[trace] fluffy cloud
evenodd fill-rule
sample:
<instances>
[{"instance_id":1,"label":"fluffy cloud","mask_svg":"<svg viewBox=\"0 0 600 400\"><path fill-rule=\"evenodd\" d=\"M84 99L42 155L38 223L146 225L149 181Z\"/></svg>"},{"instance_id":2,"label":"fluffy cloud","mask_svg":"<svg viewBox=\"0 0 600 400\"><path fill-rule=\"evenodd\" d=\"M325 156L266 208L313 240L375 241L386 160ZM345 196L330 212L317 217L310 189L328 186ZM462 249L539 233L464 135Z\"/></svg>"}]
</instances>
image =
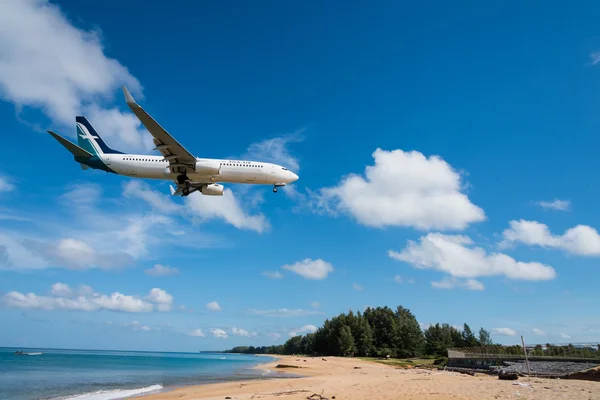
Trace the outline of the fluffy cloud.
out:
<instances>
[{"instance_id":1,"label":"fluffy cloud","mask_svg":"<svg viewBox=\"0 0 600 400\"><path fill-rule=\"evenodd\" d=\"M169 294L164 290L157 288L152 288L147 298L151 302L156 304L159 311L168 311L172 308L173 300L173 296Z\"/></svg>"},{"instance_id":2,"label":"fluffy cloud","mask_svg":"<svg viewBox=\"0 0 600 400\"><path fill-rule=\"evenodd\" d=\"M283 274L279 271L265 271L261 274L272 279L279 279L283 278Z\"/></svg>"},{"instance_id":3,"label":"fluffy cloud","mask_svg":"<svg viewBox=\"0 0 600 400\"><path fill-rule=\"evenodd\" d=\"M15 186L9 182L8 178L1 176L0 177L0 192L6 192L14 190Z\"/></svg>"},{"instance_id":4,"label":"fluffy cloud","mask_svg":"<svg viewBox=\"0 0 600 400\"><path fill-rule=\"evenodd\" d=\"M214 337L218 338L227 339L228 337L227 333L224 330L216 328L214 328L210 330L210 331Z\"/></svg>"},{"instance_id":5,"label":"fluffy cloud","mask_svg":"<svg viewBox=\"0 0 600 400\"><path fill-rule=\"evenodd\" d=\"M173 268L159 264L155 264L152 268L145 270L146 275L157 276L167 276L179 274L179 270L177 268Z\"/></svg>"},{"instance_id":6,"label":"fluffy cloud","mask_svg":"<svg viewBox=\"0 0 600 400\"><path fill-rule=\"evenodd\" d=\"M38 295L31 293L24 294L14 291L6 293L1 299L2 304L11 308L48 310L61 310L84 311L89 312L103 310L132 313L159 311L165 311L169 309L172 302L172 296L163 290L158 288L152 289L148 296L144 299L138 296L125 295L115 291L109 295L95 292L88 286L83 285L76 289L62 283L53 284L50 296Z\"/></svg>"},{"instance_id":7,"label":"fluffy cloud","mask_svg":"<svg viewBox=\"0 0 600 400\"><path fill-rule=\"evenodd\" d=\"M315 308L319 308L320 307L320 303L315 301L311 303L311 307L317 309Z\"/></svg>"},{"instance_id":8,"label":"fluffy cloud","mask_svg":"<svg viewBox=\"0 0 600 400\"><path fill-rule=\"evenodd\" d=\"M206 304L206 308L210 311L213 311L218 312L223 310L217 301L213 301Z\"/></svg>"},{"instance_id":9,"label":"fluffy cloud","mask_svg":"<svg viewBox=\"0 0 600 400\"><path fill-rule=\"evenodd\" d=\"M195 192L184 198L185 206L180 205L172 201L169 195L152 190L147 183L139 181L129 181L124 186L124 196L128 198L137 198L143 200L156 210L165 214L177 214L187 218L192 218L201 222L203 221L219 219L239 229L251 230L261 233L269 229L270 226L264 214L249 215L242 207L238 200L230 189L225 189L223 196L206 196Z\"/></svg>"},{"instance_id":10,"label":"fluffy cloud","mask_svg":"<svg viewBox=\"0 0 600 400\"><path fill-rule=\"evenodd\" d=\"M236 336L251 337L253 337L257 335L255 331L251 333L243 329L234 327L231 330L232 334Z\"/></svg>"},{"instance_id":11,"label":"fluffy cloud","mask_svg":"<svg viewBox=\"0 0 600 400\"><path fill-rule=\"evenodd\" d=\"M361 285L357 283L353 283L353 289L356 291L363 291L364 289L365 288Z\"/></svg>"},{"instance_id":12,"label":"fluffy cloud","mask_svg":"<svg viewBox=\"0 0 600 400\"><path fill-rule=\"evenodd\" d=\"M492 331L493 335L494 334L505 336L515 336L518 334L517 333L514 329L508 328L493 328Z\"/></svg>"},{"instance_id":13,"label":"fluffy cloud","mask_svg":"<svg viewBox=\"0 0 600 400\"><path fill-rule=\"evenodd\" d=\"M299 142L303 140L302 131L298 131L291 134L284 135L251 144L242 158L247 159L273 163L287 167L289 169L297 172L300 167L297 158L292 155L291 154L288 148L289 144Z\"/></svg>"},{"instance_id":14,"label":"fluffy cloud","mask_svg":"<svg viewBox=\"0 0 600 400\"><path fill-rule=\"evenodd\" d=\"M461 280L454 277L446 277L439 281L432 281L431 283L432 287L440 289L446 289L461 288L469 290L480 291L484 290L485 288L484 284L474 279Z\"/></svg>"},{"instance_id":15,"label":"fluffy cloud","mask_svg":"<svg viewBox=\"0 0 600 400\"><path fill-rule=\"evenodd\" d=\"M292 337L308 333L312 333L316 332L318 328L314 325L305 325L301 327L293 330L288 333L289 336Z\"/></svg>"},{"instance_id":16,"label":"fluffy cloud","mask_svg":"<svg viewBox=\"0 0 600 400\"><path fill-rule=\"evenodd\" d=\"M560 249L568 252L574 254L586 256L596 256L600 255L600 236L595 228L585 225L578 225L569 229L563 235L553 235L550 231L547 225L535 221L519 220L519 221L509 221L510 228L505 230L502 235L504 239L501 243L502 248L514 243L521 243L526 245Z\"/></svg>"},{"instance_id":17,"label":"fluffy cloud","mask_svg":"<svg viewBox=\"0 0 600 400\"><path fill-rule=\"evenodd\" d=\"M281 338L281 334L276 332L271 332L266 335L276 340L280 339Z\"/></svg>"},{"instance_id":18,"label":"fluffy cloud","mask_svg":"<svg viewBox=\"0 0 600 400\"><path fill-rule=\"evenodd\" d=\"M341 212L351 215L361 224L374 227L395 226L406 226L423 230L434 229L464 229L471 223L485 221L485 215L482 209L471 203L467 195L461 192L462 188L461 176L448 163L436 156L426 157L421 153L416 151L406 152L399 150L388 151L377 149L373 154L375 165L366 167L365 176L353 174L347 176L335 187L323 188L317 193L313 193L313 205L318 212L324 212L335 215Z\"/></svg>"},{"instance_id":19,"label":"fluffy cloud","mask_svg":"<svg viewBox=\"0 0 600 400\"><path fill-rule=\"evenodd\" d=\"M570 207L570 201L564 200L555 199L552 201L541 201L536 204L540 205L543 209L549 209L561 211L568 211Z\"/></svg>"},{"instance_id":20,"label":"fluffy cloud","mask_svg":"<svg viewBox=\"0 0 600 400\"><path fill-rule=\"evenodd\" d=\"M226 188L222 196L206 196L196 192L192 193L186 198L185 203L188 210L192 215L201 220L221 219L239 229L246 229L255 231L261 233L269 229L270 226L266 218L263 214L250 215L245 212L231 190Z\"/></svg>"},{"instance_id":21,"label":"fluffy cloud","mask_svg":"<svg viewBox=\"0 0 600 400\"><path fill-rule=\"evenodd\" d=\"M472 247L473 243L469 237L461 235L446 235L439 233L430 233L420 238L420 242L409 241L407 245L401 252L389 251L389 256L394 259L406 262L420 269L433 269L445 272L457 278L472 278L484 276L505 276L511 279L530 280L534 281L555 279L556 273L552 267L536 262L521 262L501 253L488 253L481 247Z\"/></svg>"},{"instance_id":22,"label":"fluffy cloud","mask_svg":"<svg viewBox=\"0 0 600 400\"><path fill-rule=\"evenodd\" d=\"M546 334L546 332L538 328L533 328L532 332L533 332L534 335L541 336L545 336Z\"/></svg>"},{"instance_id":23,"label":"fluffy cloud","mask_svg":"<svg viewBox=\"0 0 600 400\"><path fill-rule=\"evenodd\" d=\"M282 309L266 310L249 310L248 313L254 315L268 316L277 317L298 317L303 316L323 314L322 312L312 310L294 309L280 308Z\"/></svg>"},{"instance_id":24,"label":"fluffy cloud","mask_svg":"<svg viewBox=\"0 0 600 400\"><path fill-rule=\"evenodd\" d=\"M132 91L140 93L141 85L118 60L105 56L100 32L96 29L87 31L74 27L57 6L45 0L0 1L0 51L2 55L0 62L0 95L4 100L14 103L20 112L25 106L39 109L56 123L72 129L75 115L85 114L103 135L116 146L122 146L126 149L144 149L151 142L134 114L124 114L115 108L100 108L96 103L109 101L122 84L126 84ZM54 63L47 60L59 60Z\"/></svg>"},{"instance_id":25,"label":"fluffy cloud","mask_svg":"<svg viewBox=\"0 0 600 400\"><path fill-rule=\"evenodd\" d=\"M190 336L199 337L205 337L205 335L201 329L195 329L189 333Z\"/></svg>"},{"instance_id":26,"label":"fluffy cloud","mask_svg":"<svg viewBox=\"0 0 600 400\"><path fill-rule=\"evenodd\" d=\"M321 280L326 278L333 270L333 266L329 263L321 259L314 260L307 258L303 260L291 265L285 265L281 268L294 272L299 275L307 279L317 280Z\"/></svg>"}]
</instances>

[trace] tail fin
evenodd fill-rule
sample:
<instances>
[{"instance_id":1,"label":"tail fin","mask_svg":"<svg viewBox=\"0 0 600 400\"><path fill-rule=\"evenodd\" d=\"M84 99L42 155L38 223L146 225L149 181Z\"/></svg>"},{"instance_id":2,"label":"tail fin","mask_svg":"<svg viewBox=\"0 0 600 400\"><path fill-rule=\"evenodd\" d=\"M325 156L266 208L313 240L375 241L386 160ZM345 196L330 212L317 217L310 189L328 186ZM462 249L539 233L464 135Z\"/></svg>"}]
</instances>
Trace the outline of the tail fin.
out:
<instances>
[{"instance_id":1,"label":"tail fin","mask_svg":"<svg viewBox=\"0 0 600 400\"><path fill-rule=\"evenodd\" d=\"M85 117L81 116L76 116L77 135L78 145L85 150L95 155L100 156L104 154L122 154L124 153L111 149L113 148L108 147L104 141Z\"/></svg>"}]
</instances>

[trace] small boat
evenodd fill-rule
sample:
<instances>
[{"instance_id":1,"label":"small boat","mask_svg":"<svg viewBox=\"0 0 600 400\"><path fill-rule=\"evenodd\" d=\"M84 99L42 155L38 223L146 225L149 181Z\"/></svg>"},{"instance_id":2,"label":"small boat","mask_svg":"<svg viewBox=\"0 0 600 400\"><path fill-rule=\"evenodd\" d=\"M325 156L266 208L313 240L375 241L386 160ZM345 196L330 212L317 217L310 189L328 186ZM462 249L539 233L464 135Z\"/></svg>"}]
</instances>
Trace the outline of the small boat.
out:
<instances>
[{"instance_id":1,"label":"small boat","mask_svg":"<svg viewBox=\"0 0 600 400\"><path fill-rule=\"evenodd\" d=\"M24 352L20 350L14 353L14 355L29 355L31 356L44 354L41 352Z\"/></svg>"}]
</instances>

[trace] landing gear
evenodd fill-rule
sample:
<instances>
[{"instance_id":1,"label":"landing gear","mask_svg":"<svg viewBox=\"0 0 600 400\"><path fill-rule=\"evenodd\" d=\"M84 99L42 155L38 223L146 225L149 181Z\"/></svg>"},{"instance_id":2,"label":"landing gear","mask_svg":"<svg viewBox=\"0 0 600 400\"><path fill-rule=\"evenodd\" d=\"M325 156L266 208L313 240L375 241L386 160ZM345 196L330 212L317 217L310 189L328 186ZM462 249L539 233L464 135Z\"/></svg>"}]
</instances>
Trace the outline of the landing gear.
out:
<instances>
[{"instance_id":1,"label":"landing gear","mask_svg":"<svg viewBox=\"0 0 600 400\"><path fill-rule=\"evenodd\" d=\"M183 184L190 180L189 179L186 175L182 174L177 176L177 180L179 184Z\"/></svg>"},{"instance_id":2,"label":"landing gear","mask_svg":"<svg viewBox=\"0 0 600 400\"><path fill-rule=\"evenodd\" d=\"M182 193L184 196L188 196L190 193L190 191L188 187L186 185L186 187L182 189Z\"/></svg>"},{"instance_id":3,"label":"landing gear","mask_svg":"<svg viewBox=\"0 0 600 400\"><path fill-rule=\"evenodd\" d=\"M274 194L275 193L278 191L277 187L274 187L273 190Z\"/></svg>"},{"instance_id":4,"label":"landing gear","mask_svg":"<svg viewBox=\"0 0 600 400\"><path fill-rule=\"evenodd\" d=\"M282 187L286 185L284 184L274 184L273 191L275 194L278 190L278 187Z\"/></svg>"}]
</instances>

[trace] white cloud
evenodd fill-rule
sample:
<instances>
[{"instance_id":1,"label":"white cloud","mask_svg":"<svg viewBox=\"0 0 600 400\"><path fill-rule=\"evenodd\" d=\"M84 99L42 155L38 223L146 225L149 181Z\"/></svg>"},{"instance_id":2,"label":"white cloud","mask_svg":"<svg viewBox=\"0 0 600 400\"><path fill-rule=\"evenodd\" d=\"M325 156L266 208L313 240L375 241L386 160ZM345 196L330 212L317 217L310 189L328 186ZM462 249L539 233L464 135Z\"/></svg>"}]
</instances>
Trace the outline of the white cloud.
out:
<instances>
[{"instance_id":1,"label":"white cloud","mask_svg":"<svg viewBox=\"0 0 600 400\"><path fill-rule=\"evenodd\" d=\"M264 162L269 162L284 166L289 169L297 172L300 167L297 158L292 155L291 154L288 148L289 144L302 141L303 139L301 130L294 133L272 138L251 144L242 158L250 160L254 160Z\"/></svg>"},{"instance_id":2,"label":"white cloud","mask_svg":"<svg viewBox=\"0 0 600 400\"><path fill-rule=\"evenodd\" d=\"M243 329L234 327L231 330L233 335L238 336L248 337L252 337L256 336L256 332L253 332L251 333Z\"/></svg>"},{"instance_id":3,"label":"white cloud","mask_svg":"<svg viewBox=\"0 0 600 400\"><path fill-rule=\"evenodd\" d=\"M545 336L546 334L546 332L538 328L533 328L532 332L533 332L534 335L541 336Z\"/></svg>"},{"instance_id":4,"label":"white cloud","mask_svg":"<svg viewBox=\"0 0 600 400\"><path fill-rule=\"evenodd\" d=\"M248 215L242 208L239 202L230 189L225 189L222 196L208 196L195 192L185 198L185 204L189 212L194 216L201 220L221 219L239 229L246 229L255 231L261 233L271 228L264 214Z\"/></svg>"},{"instance_id":5,"label":"white cloud","mask_svg":"<svg viewBox=\"0 0 600 400\"><path fill-rule=\"evenodd\" d=\"M134 321L130 323L126 323L125 326L126 327L136 331L151 331L152 329L148 326L142 324L137 321Z\"/></svg>"},{"instance_id":6,"label":"white cloud","mask_svg":"<svg viewBox=\"0 0 600 400\"><path fill-rule=\"evenodd\" d=\"M305 325L297 329L294 329L287 334L291 337L308 333L312 333L316 332L318 328L314 325Z\"/></svg>"},{"instance_id":7,"label":"white cloud","mask_svg":"<svg viewBox=\"0 0 600 400\"><path fill-rule=\"evenodd\" d=\"M276 332L271 332L266 335L276 340L281 338L281 334Z\"/></svg>"},{"instance_id":8,"label":"white cloud","mask_svg":"<svg viewBox=\"0 0 600 400\"><path fill-rule=\"evenodd\" d=\"M596 256L600 255L600 236L595 228L585 225L578 225L569 229L563 235L553 235L550 231L547 225L534 221L521 220L517 221L509 221L510 228L503 232L504 241L499 245L505 247L513 243L522 243L526 245L560 249L568 252L574 254L586 256Z\"/></svg>"},{"instance_id":9,"label":"white cloud","mask_svg":"<svg viewBox=\"0 0 600 400\"><path fill-rule=\"evenodd\" d=\"M488 253L481 247L472 247L473 242L469 237L461 235L446 235L439 233L430 233L421 237L419 243L411 240L401 252L389 251L389 256L394 259L406 262L419 269L433 269L445 272L459 278L472 278L486 276L505 276L511 279L530 280L534 281L555 279L556 273L552 267L536 262L521 262L501 253Z\"/></svg>"},{"instance_id":10,"label":"white cloud","mask_svg":"<svg viewBox=\"0 0 600 400\"><path fill-rule=\"evenodd\" d=\"M431 283L432 287L440 289L448 289L461 288L469 290L478 291L483 291L485 288L484 284L474 279L467 279L463 281L455 277L446 277L439 281L432 281Z\"/></svg>"},{"instance_id":11,"label":"white cloud","mask_svg":"<svg viewBox=\"0 0 600 400\"><path fill-rule=\"evenodd\" d=\"M566 200L563 200L555 199L552 201L541 201L536 204L540 205L542 208L547 209L551 209L561 211L568 211L570 208L570 201Z\"/></svg>"},{"instance_id":12,"label":"white cloud","mask_svg":"<svg viewBox=\"0 0 600 400\"><path fill-rule=\"evenodd\" d=\"M316 308L315 309L320 307L320 303L315 301L316 302L312 302L311 305L312 308Z\"/></svg>"},{"instance_id":13,"label":"white cloud","mask_svg":"<svg viewBox=\"0 0 600 400\"><path fill-rule=\"evenodd\" d=\"M137 180L130 180L123 185L123 196L127 198L139 199L143 200L151 206L155 210L165 214L169 214L182 211L183 207L172 200L170 196L151 189L149 185L145 182Z\"/></svg>"},{"instance_id":14,"label":"white cloud","mask_svg":"<svg viewBox=\"0 0 600 400\"><path fill-rule=\"evenodd\" d=\"M265 271L261 274L272 279L279 279L283 278L283 274L279 271Z\"/></svg>"},{"instance_id":15,"label":"white cloud","mask_svg":"<svg viewBox=\"0 0 600 400\"><path fill-rule=\"evenodd\" d=\"M597 52L592 52L590 55L590 60L591 58L592 65L596 65L596 64L600 63L600 52L595 51Z\"/></svg>"},{"instance_id":16,"label":"white cloud","mask_svg":"<svg viewBox=\"0 0 600 400\"><path fill-rule=\"evenodd\" d=\"M225 189L223 196L208 196L195 192L184 198L185 206L180 205L172 201L170 196L151 189L147 183L138 181L130 181L124 185L124 196L128 198L138 198L145 201L154 209L165 214L177 214L187 218L194 218L201 222L210 220L219 219L239 229L247 229L261 233L271 228L264 214L249 215L243 208L231 189Z\"/></svg>"},{"instance_id":17,"label":"white cloud","mask_svg":"<svg viewBox=\"0 0 600 400\"><path fill-rule=\"evenodd\" d=\"M224 330L216 328L214 328L210 330L210 331L214 337L218 338L227 339L228 337L227 333Z\"/></svg>"},{"instance_id":18,"label":"white cloud","mask_svg":"<svg viewBox=\"0 0 600 400\"><path fill-rule=\"evenodd\" d=\"M423 230L434 229L464 229L471 223L483 221L486 217L483 210L470 202L468 196L462 193L461 176L448 164L438 156L425 157L422 153L416 151L406 152L399 150L388 151L377 149L373 154L375 165L366 167L365 176L353 174L344 177L338 186L320 189L318 193L312 193L314 205L318 212L324 212L336 215L340 212L350 214L361 224L374 227L395 226L406 226Z\"/></svg>"},{"instance_id":19,"label":"white cloud","mask_svg":"<svg viewBox=\"0 0 600 400\"><path fill-rule=\"evenodd\" d=\"M248 311L249 314L256 315L268 316L277 317L298 317L303 316L323 314L323 313L318 311L312 310L294 309L280 308L282 309L266 310L257 310L253 309Z\"/></svg>"},{"instance_id":20,"label":"white cloud","mask_svg":"<svg viewBox=\"0 0 600 400\"><path fill-rule=\"evenodd\" d=\"M291 265L285 265L281 268L294 272L299 275L307 279L317 280L321 280L326 278L333 270L333 266L329 263L321 259L314 260L307 258L303 260Z\"/></svg>"},{"instance_id":21,"label":"white cloud","mask_svg":"<svg viewBox=\"0 0 600 400\"><path fill-rule=\"evenodd\" d=\"M95 292L88 286L82 285L76 290L65 284L60 283L53 285L50 297L31 293L24 294L14 291L6 293L1 299L1 303L10 308L52 310L61 310L84 311L89 312L103 310L132 313L151 312L155 310L162 311L172 302L172 296L160 289L153 289L145 299L136 296L126 295L116 292L109 295Z\"/></svg>"},{"instance_id":22,"label":"white cloud","mask_svg":"<svg viewBox=\"0 0 600 400\"><path fill-rule=\"evenodd\" d=\"M217 301L213 301L206 304L206 307L208 310L218 312L223 310Z\"/></svg>"},{"instance_id":23,"label":"white cloud","mask_svg":"<svg viewBox=\"0 0 600 400\"><path fill-rule=\"evenodd\" d=\"M159 213L138 214L139 206L132 204L121 204L117 211L111 211L104 203L113 203L115 199L104 199L99 185L82 184L72 188L58 197L61 206L58 213L33 213L29 223L18 231L6 229L0 225L0 269L18 271L51 268L84 269L100 268L105 269L114 269L134 265L137 260L147 257L151 251L157 251L167 246L196 248L210 246L214 241L195 231L187 232L182 236L179 232L181 229L177 221ZM135 206L135 211L126 211L127 206Z\"/></svg>"},{"instance_id":24,"label":"white cloud","mask_svg":"<svg viewBox=\"0 0 600 400\"><path fill-rule=\"evenodd\" d=\"M571 339L571 336L565 333L560 333L560 337L564 339Z\"/></svg>"},{"instance_id":25,"label":"white cloud","mask_svg":"<svg viewBox=\"0 0 600 400\"><path fill-rule=\"evenodd\" d=\"M399 284L408 283L408 284L412 284L416 281L412 278L406 279L399 275L395 275L393 279L394 281L395 282Z\"/></svg>"},{"instance_id":26,"label":"white cloud","mask_svg":"<svg viewBox=\"0 0 600 400\"><path fill-rule=\"evenodd\" d=\"M199 337L205 337L205 335L201 329L195 329L189 333L190 336Z\"/></svg>"},{"instance_id":27,"label":"white cloud","mask_svg":"<svg viewBox=\"0 0 600 400\"><path fill-rule=\"evenodd\" d=\"M365 288L361 285L357 283L353 283L353 289L356 291L363 291L364 289Z\"/></svg>"},{"instance_id":28,"label":"white cloud","mask_svg":"<svg viewBox=\"0 0 600 400\"><path fill-rule=\"evenodd\" d=\"M492 331L493 335L494 334L505 336L515 336L518 334L517 333L514 329L508 328L493 328Z\"/></svg>"},{"instance_id":29,"label":"white cloud","mask_svg":"<svg viewBox=\"0 0 600 400\"><path fill-rule=\"evenodd\" d=\"M177 268L167 267L169 266L164 266L160 264L155 264L152 268L145 270L146 275L157 276L167 276L179 274L179 270Z\"/></svg>"},{"instance_id":30,"label":"white cloud","mask_svg":"<svg viewBox=\"0 0 600 400\"><path fill-rule=\"evenodd\" d=\"M141 85L118 60L105 56L100 32L96 29L87 31L74 27L57 6L44 0L0 1L0 51L2 55L0 62L0 95L4 100L14 103L19 111L24 107L32 107L40 110L57 124L72 128L75 115L86 114L98 130L117 146L123 146L127 149L144 149L148 137L134 114L124 114L114 108L108 109L100 108L97 104L109 101L122 84L126 84L132 91L140 93Z\"/></svg>"},{"instance_id":31,"label":"white cloud","mask_svg":"<svg viewBox=\"0 0 600 400\"><path fill-rule=\"evenodd\" d=\"M173 296L169 294L164 290L157 288L152 288L147 298L151 302L156 304L159 311L168 311L172 308L173 300Z\"/></svg>"},{"instance_id":32,"label":"white cloud","mask_svg":"<svg viewBox=\"0 0 600 400\"><path fill-rule=\"evenodd\" d=\"M8 178L1 176L0 177L0 192L7 192L11 191L15 189L15 186L9 182Z\"/></svg>"}]
</instances>

